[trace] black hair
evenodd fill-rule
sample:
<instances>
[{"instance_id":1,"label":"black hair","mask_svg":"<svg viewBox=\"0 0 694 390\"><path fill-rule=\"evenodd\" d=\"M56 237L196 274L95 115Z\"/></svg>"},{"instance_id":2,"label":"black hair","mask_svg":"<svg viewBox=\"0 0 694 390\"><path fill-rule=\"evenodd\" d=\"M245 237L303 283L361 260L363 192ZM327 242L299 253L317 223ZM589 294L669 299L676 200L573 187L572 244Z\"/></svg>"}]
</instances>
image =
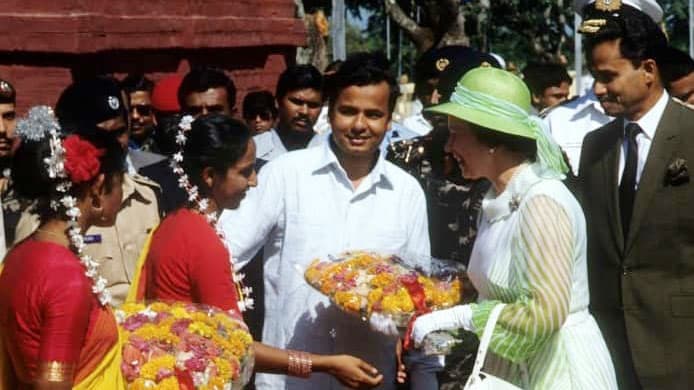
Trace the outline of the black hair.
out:
<instances>
[{"instance_id":1,"label":"black hair","mask_svg":"<svg viewBox=\"0 0 694 390\"><path fill-rule=\"evenodd\" d=\"M244 97L242 107L243 118L253 118L258 114L269 112L273 118L277 118L278 112L275 102L275 99L272 94L272 93L266 90L250 92Z\"/></svg>"},{"instance_id":2,"label":"black hair","mask_svg":"<svg viewBox=\"0 0 694 390\"><path fill-rule=\"evenodd\" d=\"M0 104L16 104L16 91L12 84L5 80L0 79Z\"/></svg>"},{"instance_id":3,"label":"black hair","mask_svg":"<svg viewBox=\"0 0 694 390\"><path fill-rule=\"evenodd\" d=\"M186 97L192 93L199 93L204 92L210 89L219 88L225 88L227 95L227 101L230 109L235 108L236 98L236 88L232 79L221 70L207 67L192 69L182 80L177 93L178 102L182 110L185 110L186 105L185 103Z\"/></svg>"},{"instance_id":4,"label":"black hair","mask_svg":"<svg viewBox=\"0 0 694 390\"><path fill-rule=\"evenodd\" d=\"M333 87L333 81L335 74L341 67L344 62L343 60L336 60L328 64L323 73L324 81L323 92L324 90L323 96L324 100L327 99L329 92Z\"/></svg>"},{"instance_id":5,"label":"black hair","mask_svg":"<svg viewBox=\"0 0 694 390\"><path fill-rule=\"evenodd\" d=\"M177 152L178 148L175 139L178 129L179 124L183 115L179 113L159 113L157 116L157 123L156 128L153 134L153 138L158 149L158 153L165 155L170 156Z\"/></svg>"},{"instance_id":6,"label":"black hair","mask_svg":"<svg viewBox=\"0 0 694 390\"><path fill-rule=\"evenodd\" d=\"M560 85L565 82L571 84L572 80L564 66L556 63L545 63L531 62L526 65L522 72L524 81L532 94L541 96L547 88Z\"/></svg>"},{"instance_id":7,"label":"black hair","mask_svg":"<svg viewBox=\"0 0 694 390\"><path fill-rule=\"evenodd\" d=\"M244 123L222 114L215 113L199 117L192 123L191 130L186 133L187 140L183 150L183 160L182 165L192 184L197 186L202 196L207 196L208 187L202 182L201 174L206 167L214 168L215 172L225 174L227 170L236 164L247 151L249 143L252 138L252 133Z\"/></svg>"},{"instance_id":8,"label":"black hair","mask_svg":"<svg viewBox=\"0 0 694 390\"><path fill-rule=\"evenodd\" d=\"M58 194L56 187L63 179L50 179L44 160L51 155L50 142L50 135L38 141L23 139L12 160L11 175L14 187L21 198L36 201L36 211L42 220L49 218L66 218L63 212L53 210L50 206L51 199ZM105 176L104 184L106 192L110 193L113 189L114 178L123 174L125 170L125 152L115 136L98 128L80 128L70 134L78 136L104 152L99 158L99 173ZM71 186L70 194L78 198L82 197L89 186L93 181Z\"/></svg>"},{"instance_id":9,"label":"black hair","mask_svg":"<svg viewBox=\"0 0 694 390\"><path fill-rule=\"evenodd\" d=\"M658 66L661 77L666 86L675 81L688 75L694 71L694 60L686 53L673 47L667 47L659 58Z\"/></svg>"},{"instance_id":10,"label":"black hair","mask_svg":"<svg viewBox=\"0 0 694 390\"><path fill-rule=\"evenodd\" d=\"M275 97L279 101L290 92L303 89L313 89L319 91L322 95L324 86L323 75L312 65L291 65L280 74L276 88Z\"/></svg>"},{"instance_id":11,"label":"black hair","mask_svg":"<svg viewBox=\"0 0 694 390\"><path fill-rule=\"evenodd\" d=\"M329 111L332 112L336 101L342 91L352 86L362 86L375 85L384 82L388 84L390 93L389 97L388 114L392 114L399 92L396 80L388 71L388 62L382 54L361 52L350 55L342 65L338 71L333 75L331 82L331 88L327 91L327 95L329 102Z\"/></svg>"},{"instance_id":12,"label":"black hair","mask_svg":"<svg viewBox=\"0 0 694 390\"><path fill-rule=\"evenodd\" d=\"M536 160L537 148L536 141L529 138L504 133L468 122L472 132L480 143L490 148L503 147L512 152L519 154L528 160L532 162Z\"/></svg>"},{"instance_id":13,"label":"black hair","mask_svg":"<svg viewBox=\"0 0 694 390\"><path fill-rule=\"evenodd\" d=\"M148 78L142 74L130 74L120 82L120 86L125 92L129 94L133 93L137 91L145 91L151 93L154 87L154 83Z\"/></svg>"},{"instance_id":14,"label":"black hair","mask_svg":"<svg viewBox=\"0 0 694 390\"><path fill-rule=\"evenodd\" d=\"M587 9L584 16L584 20L597 19L605 19L605 24L596 31L589 33L583 33L586 37L586 52L590 64L592 51L598 44L619 39L619 46L621 55L630 61L634 67L639 67L642 61L653 58L657 62L667 46L667 38L659 26L646 14L628 5L623 5L618 13L613 13L596 10L592 8Z\"/></svg>"}]
</instances>

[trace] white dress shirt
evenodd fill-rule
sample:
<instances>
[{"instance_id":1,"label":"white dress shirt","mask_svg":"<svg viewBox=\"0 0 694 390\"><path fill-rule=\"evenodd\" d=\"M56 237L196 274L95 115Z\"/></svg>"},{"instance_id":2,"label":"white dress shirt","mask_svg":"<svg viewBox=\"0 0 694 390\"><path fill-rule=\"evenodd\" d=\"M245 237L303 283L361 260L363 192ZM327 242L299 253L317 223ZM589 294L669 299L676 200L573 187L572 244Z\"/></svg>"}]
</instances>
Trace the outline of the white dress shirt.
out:
<instances>
[{"instance_id":1,"label":"white dress shirt","mask_svg":"<svg viewBox=\"0 0 694 390\"><path fill-rule=\"evenodd\" d=\"M317 134L322 135L326 134L331 130L328 114L328 105L326 104L322 106L322 107L313 129Z\"/></svg>"},{"instance_id":2,"label":"white dress shirt","mask_svg":"<svg viewBox=\"0 0 694 390\"><path fill-rule=\"evenodd\" d=\"M574 174L578 175L582 143L585 136L589 132L597 129L614 119L606 115L599 102L592 91L590 93L581 97L563 104L549 111L545 117L545 121L552 136L566 154L568 158Z\"/></svg>"},{"instance_id":3,"label":"white dress shirt","mask_svg":"<svg viewBox=\"0 0 694 390\"><path fill-rule=\"evenodd\" d=\"M266 164L258 176L258 187L251 189L239 209L224 211L220 219L237 268L242 268L261 247L266 244L264 252L265 314L263 341L273 346L325 354L345 353L355 355L376 366L385 377L383 389L393 389L395 372L393 341L370 330L366 323L335 308L326 297L309 286L302 275L314 258L349 250L368 249L389 253L418 253L428 256L430 249L424 193L416 180L399 168L380 157L372 170L355 189L336 157L329 141L321 146L288 153ZM324 389L342 388L339 382L324 374L314 374L309 381L277 375L258 375L256 383L259 389L283 389L287 388Z\"/></svg>"},{"instance_id":4,"label":"white dress shirt","mask_svg":"<svg viewBox=\"0 0 694 390\"><path fill-rule=\"evenodd\" d=\"M656 131L658 125L661 119L669 99L669 95L665 90L655 105L641 118L634 123L639 125L642 131L637 134L636 139L638 151L637 170L635 184L637 189L639 184L640 180ZM627 140L625 136L622 145L622 153L620 153L619 161L618 184L621 184L622 177L625 164L625 157L627 150ZM633 123L624 119L623 124L625 130L628 124Z\"/></svg>"},{"instance_id":5,"label":"white dress shirt","mask_svg":"<svg viewBox=\"0 0 694 390\"><path fill-rule=\"evenodd\" d=\"M273 128L268 131L255 135L253 138L256 145L256 158L267 161L271 161L275 158L288 152L277 132L274 128ZM326 138L324 135L315 134L308 143L307 147L313 147L322 144Z\"/></svg>"}]
</instances>

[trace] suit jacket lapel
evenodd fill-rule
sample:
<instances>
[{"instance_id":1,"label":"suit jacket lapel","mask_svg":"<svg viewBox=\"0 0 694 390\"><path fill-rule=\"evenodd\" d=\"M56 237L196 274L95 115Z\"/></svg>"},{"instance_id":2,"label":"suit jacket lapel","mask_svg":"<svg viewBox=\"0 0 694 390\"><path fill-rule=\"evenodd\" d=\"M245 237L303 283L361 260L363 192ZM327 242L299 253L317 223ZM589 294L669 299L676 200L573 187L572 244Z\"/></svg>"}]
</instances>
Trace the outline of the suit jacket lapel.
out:
<instances>
[{"instance_id":1,"label":"suit jacket lapel","mask_svg":"<svg viewBox=\"0 0 694 390\"><path fill-rule=\"evenodd\" d=\"M675 103L669 101L659 123L641 176L635 198L634 204L625 251L630 250L638 234L639 227L653 195L659 186L663 184L666 170L666 166L671 158L679 135L679 122L680 111Z\"/></svg>"},{"instance_id":2,"label":"suit jacket lapel","mask_svg":"<svg viewBox=\"0 0 694 390\"><path fill-rule=\"evenodd\" d=\"M603 171L605 187L607 191L608 218L612 234L618 250L621 253L624 247L624 241L619 210L618 176L619 158L621 152L623 135L623 119L613 121L607 140L611 146L603 161Z\"/></svg>"}]
</instances>

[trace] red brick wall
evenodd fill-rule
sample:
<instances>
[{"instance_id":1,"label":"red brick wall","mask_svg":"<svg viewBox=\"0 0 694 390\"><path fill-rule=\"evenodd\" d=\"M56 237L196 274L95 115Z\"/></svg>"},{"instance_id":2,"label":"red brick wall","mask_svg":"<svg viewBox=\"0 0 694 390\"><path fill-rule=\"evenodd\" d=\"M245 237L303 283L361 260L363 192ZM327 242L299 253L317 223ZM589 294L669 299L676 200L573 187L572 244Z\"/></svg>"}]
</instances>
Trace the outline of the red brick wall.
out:
<instances>
[{"instance_id":1,"label":"red brick wall","mask_svg":"<svg viewBox=\"0 0 694 390\"><path fill-rule=\"evenodd\" d=\"M238 97L239 102L248 90L264 88L273 91L278 75L294 57L295 47L305 42L304 24L294 17L294 4L292 0L172 0L167 1L119 0L4 0L0 15L0 77L12 82L17 89L20 114L29 106L37 104L54 104L60 92L75 77L106 73L121 77L130 72L146 73L156 80L165 74L186 72L193 65L212 65L225 69L231 74L239 90Z\"/></svg>"}]
</instances>

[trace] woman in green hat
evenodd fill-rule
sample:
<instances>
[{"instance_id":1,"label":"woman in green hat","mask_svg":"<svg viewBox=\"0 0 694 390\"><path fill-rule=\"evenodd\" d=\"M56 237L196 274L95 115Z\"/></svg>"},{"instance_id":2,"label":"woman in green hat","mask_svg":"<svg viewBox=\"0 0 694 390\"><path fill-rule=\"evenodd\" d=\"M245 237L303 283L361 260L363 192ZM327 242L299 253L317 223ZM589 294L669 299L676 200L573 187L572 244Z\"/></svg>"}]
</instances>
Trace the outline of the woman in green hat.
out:
<instances>
[{"instance_id":1,"label":"woman in green hat","mask_svg":"<svg viewBox=\"0 0 694 390\"><path fill-rule=\"evenodd\" d=\"M469 71L458 83L450 101L429 109L448 116L450 135L445 149L455 157L466 179L488 179L493 184L483 201L478 233L468 270L468 276L479 294L478 302L432 313L417 318L411 335L417 346L431 331L461 328L481 334L493 308L500 303L505 303L495 328L484 371L527 389L617 389L614 368L600 330L588 311L589 299L586 263L586 226L581 207L561 181L568 169L558 145L549 138L540 119L529 114L530 94L523 81L511 73L490 66Z\"/></svg>"}]
</instances>

